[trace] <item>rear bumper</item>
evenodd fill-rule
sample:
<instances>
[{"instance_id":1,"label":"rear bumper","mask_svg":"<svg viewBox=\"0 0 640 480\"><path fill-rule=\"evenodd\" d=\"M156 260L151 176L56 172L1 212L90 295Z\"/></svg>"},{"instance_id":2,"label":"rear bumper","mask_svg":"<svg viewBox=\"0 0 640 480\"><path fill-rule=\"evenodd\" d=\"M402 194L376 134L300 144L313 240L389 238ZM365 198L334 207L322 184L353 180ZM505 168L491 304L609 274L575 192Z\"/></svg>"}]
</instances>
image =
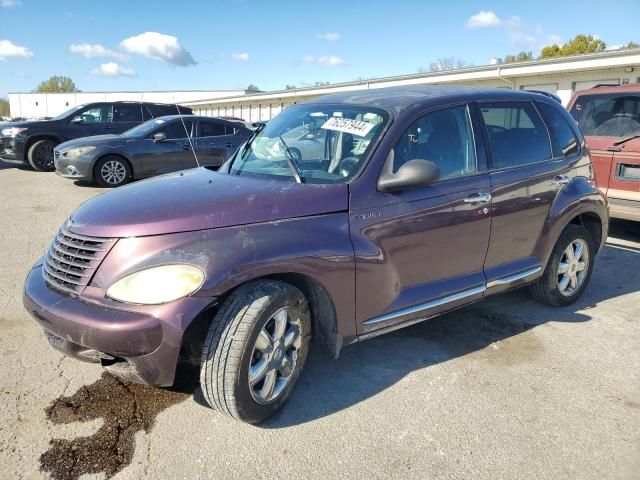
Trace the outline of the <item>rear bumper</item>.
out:
<instances>
[{"instance_id":1,"label":"rear bumper","mask_svg":"<svg viewBox=\"0 0 640 480\"><path fill-rule=\"evenodd\" d=\"M99 362L110 372L128 380L159 386L168 386L173 384L176 366L179 358L182 336L191 322L206 306L210 300L201 298L185 298L157 309L155 314L109 308L65 295L48 287L42 275L42 268L39 264L29 274L26 280L23 301L25 308L44 330L51 345L66 354L82 361Z\"/></svg>"}]
</instances>

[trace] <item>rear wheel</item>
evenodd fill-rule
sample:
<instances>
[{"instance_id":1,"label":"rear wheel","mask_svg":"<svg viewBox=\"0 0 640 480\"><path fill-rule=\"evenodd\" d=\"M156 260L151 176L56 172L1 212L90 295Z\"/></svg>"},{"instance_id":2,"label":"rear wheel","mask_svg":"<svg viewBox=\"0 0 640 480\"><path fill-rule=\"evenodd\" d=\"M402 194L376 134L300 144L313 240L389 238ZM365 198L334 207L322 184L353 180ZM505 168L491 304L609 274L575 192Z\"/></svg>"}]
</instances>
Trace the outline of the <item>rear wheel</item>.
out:
<instances>
[{"instance_id":1,"label":"rear wheel","mask_svg":"<svg viewBox=\"0 0 640 480\"><path fill-rule=\"evenodd\" d=\"M240 287L224 302L213 321L203 346L200 378L203 395L211 407L236 419L250 423L257 423L273 415L286 401L291 393L306 360L310 334L310 316L307 301L298 289L286 283L270 280L259 280Z\"/></svg>"},{"instance_id":2,"label":"rear wheel","mask_svg":"<svg viewBox=\"0 0 640 480\"><path fill-rule=\"evenodd\" d=\"M132 172L128 162L121 157L113 155L105 156L97 162L94 171L94 176L97 183L103 187L117 187L126 184L131 180Z\"/></svg>"},{"instance_id":3,"label":"rear wheel","mask_svg":"<svg viewBox=\"0 0 640 480\"><path fill-rule=\"evenodd\" d=\"M55 171L54 162L54 150L56 143L50 140L39 140L29 147L27 154L27 159L34 170L39 171Z\"/></svg>"},{"instance_id":4,"label":"rear wheel","mask_svg":"<svg viewBox=\"0 0 640 480\"><path fill-rule=\"evenodd\" d=\"M530 289L534 298L541 302L556 306L568 305L576 301L586 289L592 273L595 253L595 243L590 232L582 226L571 224L565 229L558 240L547 264L545 271L542 276Z\"/></svg>"}]
</instances>

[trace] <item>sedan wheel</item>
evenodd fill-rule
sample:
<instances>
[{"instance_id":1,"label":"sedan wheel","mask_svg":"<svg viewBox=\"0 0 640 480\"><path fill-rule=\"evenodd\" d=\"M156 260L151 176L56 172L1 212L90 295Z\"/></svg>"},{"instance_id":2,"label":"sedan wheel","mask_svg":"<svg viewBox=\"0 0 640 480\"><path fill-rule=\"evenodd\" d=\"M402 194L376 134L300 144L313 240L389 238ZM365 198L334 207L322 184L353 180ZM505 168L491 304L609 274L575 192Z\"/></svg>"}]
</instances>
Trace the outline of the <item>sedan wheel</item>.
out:
<instances>
[{"instance_id":1,"label":"sedan wheel","mask_svg":"<svg viewBox=\"0 0 640 480\"><path fill-rule=\"evenodd\" d=\"M96 165L95 170L96 181L103 187L116 187L128 183L131 177L131 170L127 161L118 156L107 156L99 161Z\"/></svg>"}]
</instances>

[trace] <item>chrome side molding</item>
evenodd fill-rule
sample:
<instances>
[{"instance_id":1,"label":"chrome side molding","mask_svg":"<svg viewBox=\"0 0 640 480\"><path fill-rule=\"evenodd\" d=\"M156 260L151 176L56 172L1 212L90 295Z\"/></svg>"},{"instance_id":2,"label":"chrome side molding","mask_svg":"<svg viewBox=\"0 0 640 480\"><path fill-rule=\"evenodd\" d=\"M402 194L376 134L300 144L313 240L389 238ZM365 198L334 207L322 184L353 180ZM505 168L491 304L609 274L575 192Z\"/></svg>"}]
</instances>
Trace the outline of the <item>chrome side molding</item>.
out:
<instances>
[{"instance_id":1,"label":"chrome side molding","mask_svg":"<svg viewBox=\"0 0 640 480\"><path fill-rule=\"evenodd\" d=\"M508 285L515 282L519 280L525 279L529 277L534 275L542 270L542 266L537 266L521 272L494 280L486 284L487 289L498 286Z\"/></svg>"},{"instance_id":2,"label":"chrome side molding","mask_svg":"<svg viewBox=\"0 0 640 480\"><path fill-rule=\"evenodd\" d=\"M484 286L480 286L424 303L372 318L363 322L363 325L370 325L388 321L410 315L419 313L425 311L475 295L483 293L487 288Z\"/></svg>"}]
</instances>

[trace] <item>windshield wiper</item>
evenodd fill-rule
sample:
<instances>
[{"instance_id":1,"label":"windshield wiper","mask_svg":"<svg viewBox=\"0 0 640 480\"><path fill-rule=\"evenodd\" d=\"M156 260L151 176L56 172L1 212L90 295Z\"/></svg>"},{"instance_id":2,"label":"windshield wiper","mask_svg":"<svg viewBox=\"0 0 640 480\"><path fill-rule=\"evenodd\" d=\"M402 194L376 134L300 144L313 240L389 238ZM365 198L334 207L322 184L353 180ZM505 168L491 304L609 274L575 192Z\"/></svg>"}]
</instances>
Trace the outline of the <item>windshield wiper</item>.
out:
<instances>
[{"instance_id":1,"label":"windshield wiper","mask_svg":"<svg viewBox=\"0 0 640 480\"><path fill-rule=\"evenodd\" d=\"M285 156L286 160L291 172L297 183L303 183L304 179L301 171L299 167L295 161L291 153L290 149L280 134L278 138L279 138L285 148Z\"/></svg>"},{"instance_id":2,"label":"windshield wiper","mask_svg":"<svg viewBox=\"0 0 640 480\"><path fill-rule=\"evenodd\" d=\"M614 143L613 142L613 146L618 146L636 138L640 138L640 134L635 134L631 136L623 139Z\"/></svg>"}]
</instances>

